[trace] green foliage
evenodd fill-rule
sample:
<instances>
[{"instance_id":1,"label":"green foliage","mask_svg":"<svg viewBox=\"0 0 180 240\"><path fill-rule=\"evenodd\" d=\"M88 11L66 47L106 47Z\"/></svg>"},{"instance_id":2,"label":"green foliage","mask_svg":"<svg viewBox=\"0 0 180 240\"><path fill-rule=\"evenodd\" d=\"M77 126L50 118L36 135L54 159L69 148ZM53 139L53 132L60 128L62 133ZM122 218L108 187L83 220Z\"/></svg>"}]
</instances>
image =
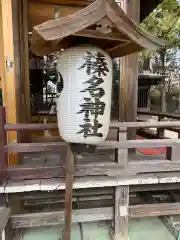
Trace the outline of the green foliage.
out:
<instances>
[{"instance_id":1,"label":"green foliage","mask_svg":"<svg viewBox=\"0 0 180 240\"><path fill-rule=\"evenodd\" d=\"M168 109L168 104L171 102L179 103L180 81L180 0L163 0L161 4L143 21L141 25L143 27L154 35L163 39L169 43L165 47L155 52L149 51L145 51L140 54L140 71L146 70L150 70L154 73L159 73L164 74L169 76L165 78L164 90L166 91L166 95L167 111ZM160 104L160 93L157 86L156 90L151 91L151 100L153 104L156 103Z\"/></svg>"},{"instance_id":2,"label":"green foliage","mask_svg":"<svg viewBox=\"0 0 180 240\"><path fill-rule=\"evenodd\" d=\"M180 59L177 58L180 56L180 1L176 0L165 0L142 22L142 26L153 34L161 38L162 38L168 42L167 46L161 49L156 52L149 51L145 51L140 54L140 71L147 69L147 64L149 64L149 68L152 72L157 73L165 74L170 77L166 78L165 87L166 92L170 93L175 85L177 89L180 85Z\"/></svg>"},{"instance_id":3,"label":"green foliage","mask_svg":"<svg viewBox=\"0 0 180 240\"><path fill-rule=\"evenodd\" d=\"M169 46L167 46L167 48L178 47L176 46L180 47L180 5L178 1L176 0L164 0L147 18L143 21L142 26L155 35L164 39L168 41L169 42Z\"/></svg>"}]
</instances>

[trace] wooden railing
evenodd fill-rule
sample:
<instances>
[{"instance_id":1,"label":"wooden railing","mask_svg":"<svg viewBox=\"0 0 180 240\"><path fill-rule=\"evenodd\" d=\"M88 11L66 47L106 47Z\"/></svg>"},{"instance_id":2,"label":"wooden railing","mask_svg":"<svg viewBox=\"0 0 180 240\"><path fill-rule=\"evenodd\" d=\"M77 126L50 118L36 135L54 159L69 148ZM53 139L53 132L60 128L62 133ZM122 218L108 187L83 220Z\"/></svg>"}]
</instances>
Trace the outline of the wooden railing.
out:
<instances>
[{"instance_id":1,"label":"wooden railing","mask_svg":"<svg viewBox=\"0 0 180 240\"><path fill-rule=\"evenodd\" d=\"M75 176L98 176L117 177L131 175L135 175L138 173L149 173L153 172L176 171L180 170L180 139L160 139L152 140L154 139L136 140L127 140L127 130L130 128L140 129L147 128L161 128L165 129L169 128L180 127L180 121L163 121L154 123L142 122L127 122L125 123L111 122L109 135L107 140L97 146L97 149L105 150L109 149L118 150L114 161L104 162L93 162L94 155L92 158L92 162L88 163L76 164ZM1 154L0 159L0 164L1 182L7 179L29 179L42 178L65 177L65 168L67 156L67 143L63 142L62 140L58 142L34 143L7 143L7 131L20 131L45 130L56 129L58 125L49 123L45 124L8 124L5 120L5 110L2 106L0 109L0 150ZM34 167L31 163L28 165L24 165L8 166L7 157L8 152L42 152L56 152L61 156L62 160L58 165L40 165ZM167 147L168 149L166 158L164 160L156 159L151 160L145 159L133 160L128 153L128 149L133 148L151 148L154 147Z\"/></svg>"},{"instance_id":2,"label":"wooden railing","mask_svg":"<svg viewBox=\"0 0 180 240\"><path fill-rule=\"evenodd\" d=\"M152 116L156 116L158 121L158 122L165 121L175 121L179 120L180 122L180 115L164 113L156 112L152 111L138 110L137 113L141 115ZM165 138L165 130L168 130L174 132L178 134L178 139L180 139L180 127L178 126L168 126L164 128L158 128L157 131L156 136L153 131L144 132L148 134L152 137L155 136L157 138ZM142 131L141 132L142 134Z\"/></svg>"}]
</instances>

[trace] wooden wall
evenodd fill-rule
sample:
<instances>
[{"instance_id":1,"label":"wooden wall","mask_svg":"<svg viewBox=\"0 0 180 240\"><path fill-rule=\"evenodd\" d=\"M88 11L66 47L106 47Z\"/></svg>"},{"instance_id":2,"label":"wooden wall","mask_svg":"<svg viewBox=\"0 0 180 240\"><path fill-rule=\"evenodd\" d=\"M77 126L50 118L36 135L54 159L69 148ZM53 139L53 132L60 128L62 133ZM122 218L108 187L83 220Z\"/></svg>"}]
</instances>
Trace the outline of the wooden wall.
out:
<instances>
[{"instance_id":1,"label":"wooden wall","mask_svg":"<svg viewBox=\"0 0 180 240\"><path fill-rule=\"evenodd\" d=\"M50 20L54 18L54 8L57 6L54 4L46 4L39 2L33 1L29 1L28 4L28 26L29 32L32 32L33 27L46 21ZM84 7L82 6L73 6L63 5L59 5L59 10L61 18L62 17L67 15L72 14L78 11Z\"/></svg>"}]
</instances>

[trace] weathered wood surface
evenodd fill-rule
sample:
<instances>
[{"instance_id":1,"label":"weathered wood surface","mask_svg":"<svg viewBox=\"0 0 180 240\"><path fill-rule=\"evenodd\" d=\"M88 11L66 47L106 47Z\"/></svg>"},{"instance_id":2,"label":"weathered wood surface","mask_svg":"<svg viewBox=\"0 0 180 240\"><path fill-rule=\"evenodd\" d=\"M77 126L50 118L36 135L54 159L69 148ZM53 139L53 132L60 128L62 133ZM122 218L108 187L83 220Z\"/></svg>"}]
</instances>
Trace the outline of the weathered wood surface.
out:
<instances>
[{"instance_id":1,"label":"weathered wood surface","mask_svg":"<svg viewBox=\"0 0 180 240\"><path fill-rule=\"evenodd\" d=\"M115 201L114 220L114 240L122 239L126 240L128 237L128 217L129 197L129 186L117 186L115 189ZM126 166L128 163L128 150L126 149L118 149L117 156L117 165L121 167L126 167ZM118 141L124 140L124 142L127 138L127 128L122 129L121 127L119 130Z\"/></svg>"},{"instance_id":2,"label":"weathered wood surface","mask_svg":"<svg viewBox=\"0 0 180 240\"><path fill-rule=\"evenodd\" d=\"M133 164L126 168L124 168L120 166L115 163L86 164L76 165L76 169L75 174L76 177L91 176L108 176L121 177L129 175L134 175L138 172L147 172L152 171L152 172L161 167L162 167L162 171L168 171L169 169L170 163L168 163L164 166L162 161L162 164L157 167L159 168L156 168L155 164L148 164L148 166L144 165L141 169L138 168L142 166L139 164ZM57 165L53 166L49 165L45 164L47 165L40 165L36 167L34 165L20 166L12 166L8 168L8 179L11 180L19 180L38 179L36 178L43 179L56 178L60 177L64 178L65 176L65 167L61 167ZM176 163L173 169L172 167L172 171L173 170L177 169L177 165ZM178 167L180 171L180 163Z\"/></svg>"},{"instance_id":3,"label":"weathered wood surface","mask_svg":"<svg viewBox=\"0 0 180 240\"><path fill-rule=\"evenodd\" d=\"M64 223L64 213L60 211L61 212L50 212L38 213L26 214L14 215L11 217L12 227L16 229L17 228L38 227L42 226L57 225ZM129 208L129 218L139 218L146 217L150 216L155 217L163 215L175 215L180 214L180 203L160 203L156 204L147 204L131 206ZM73 210L72 215L72 223L79 222L86 222L102 220L112 220L114 215L112 206L105 208L83 209L77 210Z\"/></svg>"},{"instance_id":4,"label":"weathered wood surface","mask_svg":"<svg viewBox=\"0 0 180 240\"><path fill-rule=\"evenodd\" d=\"M64 217L64 221L65 219L64 226L64 240L70 240L71 238L72 220L72 199L73 185L75 166L75 157L69 145L68 149L66 161L66 174L65 193L65 198Z\"/></svg>"},{"instance_id":5,"label":"weathered wood surface","mask_svg":"<svg viewBox=\"0 0 180 240\"><path fill-rule=\"evenodd\" d=\"M75 174L76 177L95 176L119 177L133 176L140 173L150 173L163 172L167 172L167 175L171 176L170 172L176 172L172 173L175 179L180 174L176 171L180 171L180 162L174 162L159 160L155 160L145 161L141 160L137 161L130 161L125 168L121 166L116 163L111 163L77 164ZM12 166L7 169L7 175L9 180L19 180L38 179L61 178L65 178L65 167L57 165L52 166L48 164L44 165L40 165L35 167L34 165L16 166Z\"/></svg>"},{"instance_id":6,"label":"weathered wood surface","mask_svg":"<svg viewBox=\"0 0 180 240\"><path fill-rule=\"evenodd\" d=\"M134 185L130 186L130 192L134 193L138 192L155 191L161 191L176 190L180 190L180 183L176 182L177 183L165 183L167 184L160 183L156 184L138 185Z\"/></svg>"},{"instance_id":7,"label":"weathered wood surface","mask_svg":"<svg viewBox=\"0 0 180 240\"><path fill-rule=\"evenodd\" d=\"M166 127L164 128L169 127L176 127L180 126L180 121L167 121L157 122L159 121L155 122L123 122L121 123L116 121L112 121L110 125L110 127L116 128L120 127L135 128L155 128Z\"/></svg>"},{"instance_id":8,"label":"weathered wood surface","mask_svg":"<svg viewBox=\"0 0 180 240\"><path fill-rule=\"evenodd\" d=\"M73 189L99 188L109 187L113 187L125 185L125 186L132 185L156 184L158 183L158 178L153 174L147 174L143 175L133 176L129 177L116 178L118 177L99 177L95 176L91 177L85 177L75 178L74 184L73 185ZM5 182L4 185L0 186L0 193L16 193L14 192L20 193L24 192L43 191L53 191L64 190L65 188L65 179L53 178L49 179L44 179L40 180L40 179L31 180L17 181L13 181Z\"/></svg>"},{"instance_id":9,"label":"weathered wood surface","mask_svg":"<svg viewBox=\"0 0 180 240\"><path fill-rule=\"evenodd\" d=\"M128 149L118 149L117 156L118 164L119 166L117 167L126 167L126 166L128 163ZM127 139L127 128L122 129L122 128L119 129L118 138L119 142L122 141L126 141Z\"/></svg>"},{"instance_id":10,"label":"weathered wood surface","mask_svg":"<svg viewBox=\"0 0 180 240\"><path fill-rule=\"evenodd\" d=\"M174 127L179 126L180 128L180 121L171 121L153 122L125 122L111 121L110 126L112 128L119 128L123 130L125 128L146 128L165 127ZM29 131L36 130L40 131L49 130L58 129L58 127L56 123L28 123L12 124L8 124L10 123L4 125L4 127L6 131L25 131L23 130ZM178 119L180 119L179 117Z\"/></svg>"},{"instance_id":11,"label":"weathered wood surface","mask_svg":"<svg viewBox=\"0 0 180 240\"><path fill-rule=\"evenodd\" d=\"M179 144L180 146L180 139L159 139L155 141L154 139L151 139L147 140L135 140L115 141L106 141L97 145L97 149L120 149L139 148L164 147L178 147ZM57 151L61 152L62 148L67 147L67 144L64 142L54 142L52 143L10 143L5 146L5 150L9 152L37 152L52 152ZM173 149L177 150L177 148Z\"/></svg>"},{"instance_id":12,"label":"weathered wood surface","mask_svg":"<svg viewBox=\"0 0 180 240\"><path fill-rule=\"evenodd\" d=\"M115 224L115 240L122 239L128 239L128 218L129 212L128 214L129 208L129 186L118 186L120 187L116 187L115 194Z\"/></svg>"},{"instance_id":13,"label":"weathered wood surface","mask_svg":"<svg viewBox=\"0 0 180 240\"><path fill-rule=\"evenodd\" d=\"M4 229L5 229L8 222L11 214L11 210L9 208L1 207L0 210L0 232L1 234Z\"/></svg>"},{"instance_id":14,"label":"weathered wood surface","mask_svg":"<svg viewBox=\"0 0 180 240\"><path fill-rule=\"evenodd\" d=\"M64 215L63 211L61 212L53 212L43 213L27 214L15 215L11 217L12 227L15 228L23 228L33 226L31 227L55 225L62 224L64 223ZM113 209L111 208L97 208L93 209L73 210L72 215L72 221L73 223L78 222L87 222L102 220L112 220L113 216Z\"/></svg>"},{"instance_id":15,"label":"weathered wood surface","mask_svg":"<svg viewBox=\"0 0 180 240\"><path fill-rule=\"evenodd\" d=\"M173 183L177 183L177 187L178 189L178 183L180 183L180 172L171 173L167 172L167 173L146 174L142 174L135 176L123 177L119 178L115 177L99 177L95 176L91 177L82 177L76 178L73 187L75 189L95 188L99 187L102 188L107 187L127 185L136 185L135 189L140 189L137 185L141 185L140 190L144 191L147 189L154 189L156 188L154 184L160 183L161 185L157 185L161 188L158 189L166 189L166 186L170 189L175 187L176 185L173 185ZM0 193L11 193L18 192L16 193L35 191L56 191L65 189L65 179L59 179L53 178L55 179L33 180L27 180L19 182L15 181L10 181L6 183L0 187ZM147 188L142 186L148 184ZM149 185L153 185L152 187Z\"/></svg>"},{"instance_id":16,"label":"weathered wood surface","mask_svg":"<svg viewBox=\"0 0 180 240\"><path fill-rule=\"evenodd\" d=\"M137 113L138 91L138 53L134 53L126 56L122 58L120 58L120 74L119 95L119 118L120 122L134 122L136 121ZM139 24L140 16L140 0L129 1L127 0L122 0L121 3L121 7L126 14L131 19L136 23ZM128 133L127 139L136 139L136 129L132 128L133 129L128 129L127 135ZM129 152L135 152L135 149L129 149Z\"/></svg>"},{"instance_id":17,"label":"weathered wood surface","mask_svg":"<svg viewBox=\"0 0 180 240\"><path fill-rule=\"evenodd\" d=\"M180 139L158 139L155 141L154 139L150 139L146 140L142 139L144 140L129 140L123 141L123 140L118 142L116 141L106 141L97 145L97 149L110 149L117 148L121 149L136 148L144 148L161 147L169 147L178 146L180 143Z\"/></svg>"}]
</instances>

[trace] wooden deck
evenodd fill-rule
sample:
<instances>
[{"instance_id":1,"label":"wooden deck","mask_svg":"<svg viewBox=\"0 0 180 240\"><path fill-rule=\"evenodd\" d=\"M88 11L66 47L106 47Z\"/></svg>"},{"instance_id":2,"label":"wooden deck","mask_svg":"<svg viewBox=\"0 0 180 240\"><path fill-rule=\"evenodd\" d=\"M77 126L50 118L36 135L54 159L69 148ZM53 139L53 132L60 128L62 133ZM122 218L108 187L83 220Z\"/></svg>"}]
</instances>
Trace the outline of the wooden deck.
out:
<instances>
[{"instance_id":1,"label":"wooden deck","mask_svg":"<svg viewBox=\"0 0 180 240\"><path fill-rule=\"evenodd\" d=\"M144 200L144 202L132 204L132 194L138 198L139 193L147 193L147 191L162 191L170 192L174 189L180 189L180 139L166 139L159 135L162 131L180 127L180 121L167 121L157 122L131 122L125 123L111 122L111 127L107 140L97 146L96 154L76 156L73 187L73 191L85 191L89 194L85 196L81 193L81 200L77 197L72 199L73 203L77 207L72 210L72 220L75 224L77 222L113 220L123 229L127 230L128 224L128 218L140 218L149 216L174 215L180 214L180 203L177 199L170 202L151 202ZM6 143L2 137L1 147L2 153L1 166L2 172L1 177L2 183L0 187L1 198L4 198L7 205L15 212L11 218L12 225L14 229L43 226L55 225L64 223L64 194L66 187L66 170L67 154L70 148L59 138L57 142L25 143ZM8 124L4 122L2 126L4 137L8 131L30 131L34 129L38 130L57 129L57 124ZM136 140L127 140L127 132L129 128L140 129L148 129L159 128L154 139L144 139L138 135ZM36 213L26 212L28 199L38 201L32 204L37 209L42 203L42 198L47 194L49 199L45 201L43 210ZM13 166L7 166L7 152L18 152L21 157L21 161L19 165ZM58 194L62 208L60 209L56 202L52 204L52 210L49 206L54 194ZM105 194L107 188L112 192ZM26 205L22 204L21 200L26 202ZM92 194L96 188L96 195ZM136 149L132 154L131 149ZM55 204L58 208L54 209Z\"/></svg>"},{"instance_id":2,"label":"wooden deck","mask_svg":"<svg viewBox=\"0 0 180 240\"><path fill-rule=\"evenodd\" d=\"M153 173L140 174L132 176L126 177L105 177L101 176L87 177L76 177L73 186L74 189L98 188L109 187L123 186L127 186L148 185L161 184L161 189L163 184L169 184L180 183L180 171L176 172L157 173L153 174ZM8 181L4 182L0 187L0 193L15 193L41 191L56 191L65 189L65 179L59 178L52 178L50 179L42 179L28 180L16 181L18 180ZM166 189L165 185L163 189Z\"/></svg>"}]
</instances>

